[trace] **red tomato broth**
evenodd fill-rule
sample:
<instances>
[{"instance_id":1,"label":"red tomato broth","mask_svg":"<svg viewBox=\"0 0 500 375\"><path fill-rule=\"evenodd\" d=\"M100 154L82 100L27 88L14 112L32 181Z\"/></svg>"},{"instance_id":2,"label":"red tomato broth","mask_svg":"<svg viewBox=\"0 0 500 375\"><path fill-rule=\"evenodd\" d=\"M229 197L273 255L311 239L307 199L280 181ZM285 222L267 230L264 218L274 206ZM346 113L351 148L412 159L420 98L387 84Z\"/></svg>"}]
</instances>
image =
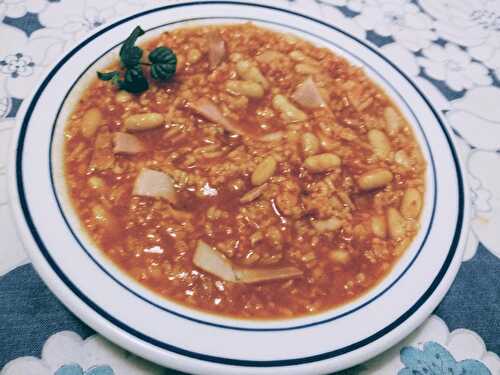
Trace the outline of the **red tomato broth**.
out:
<instances>
[{"instance_id":1,"label":"red tomato broth","mask_svg":"<svg viewBox=\"0 0 500 375\"><path fill-rule=\"evenodd\" d=\"M123 270L144 285L167 299L204 311L241 318L277 319L322 312L358 298L376 286L392 269L419 229L419 214L425 190L425 162L410 126L384 92L359 69L329 51L299 39L248 24L200 27L173 30L145 43L145 52L159 46L169 46L178 56L178 68L172 82L152 83L149 90L139 95L122 94L108 82L94 80L83 94L67 125L65 147L65 172L69 193L83 226L99 248ZM234 264L247 267L271 268L284 265L297 267L303 273L301 277L251 284L227 282L194 266L193 255L199 239L212 246ZM110 154L113 144L107 141L109 150L104 150L113 166L92 171L89 166L95 155L97 136L124 130L124 119L132 114L159 112L166 118L165 124L155 129L131 133L145 145L145 151L134 155ZM289 101L308 117L305 121L285 121L272 102L278 94L288 98L309 75L318 83L327 108L309 109ZM133 186L142 167L164 172L175 181L176 201L133 195ZM243 80L234 67L240 60L248 60L258 68L269 84L262 97L254 98L227 92L227 80ZM304 166L307 158L303 145L304 133L312 133L321 143L314 155L332 153L341 158L341 166L322 172L312 172ZM208 97L246 135L236 136L192 110L191 102ZM277 165L262 194L250 202L242 203L240 198L253 189L252 174L265 157L273 157ZM215 30L224 39L227 52L223 61L214 70L208 65L206 35ZM360 175L379 169L389 170L394 179L383 187L367 190L360 188ZM377 157L367 135L373 129L381 130L389 140L391 150L387 157ZM95 133L88 137L83 135L83 117L92 108L99 110L101 119ZM404 233L393 237L388 220L389 211L412 213L403 217ZM321 232L313 225L333 217L342 222L341 229ZM421 203L417 210L402 207L409 190L418 195ZM386 234L377 236L373 227L374 216L386 226ZM388 124L387 107L400 123L394 132ZM257 58L267 51L279 52L267 63ZM299 64L309 65L310 73L300 73ZM262 141L261 136L276 134L275 141Z\"/></svg>"}]
</instances>

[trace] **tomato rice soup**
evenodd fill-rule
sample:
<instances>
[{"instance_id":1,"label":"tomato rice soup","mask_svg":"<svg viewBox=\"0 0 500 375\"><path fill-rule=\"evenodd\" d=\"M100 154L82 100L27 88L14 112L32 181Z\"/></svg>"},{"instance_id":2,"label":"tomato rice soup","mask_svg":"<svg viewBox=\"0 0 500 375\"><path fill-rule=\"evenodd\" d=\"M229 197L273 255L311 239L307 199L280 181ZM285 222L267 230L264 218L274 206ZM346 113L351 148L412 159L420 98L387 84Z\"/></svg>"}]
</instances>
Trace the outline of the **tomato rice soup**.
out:
<instances>
[{"instance_id":1,"label":"tomato rice soup","mask_svg":"<svg viewBox=\"0 0 500 375\"><path fill-rule=\"evenodd\" d=\"M174 76L166 81L150 80L146 91L132 93L97 78L86 88L69 119L65 131L65 178L71 201L89 238L116 264L133 278L166 299L206 312L246 319L280 319L322 312L360 297L385 277L417 234L425 189L425 162L411 127L388 96L360 69L325 48L319 48L299 38L248 24L180 28L162 34L140 45L145 54L163 45L174 51L177 61ZM153 64L141 62L146 78L153 76ZM124 69L117 60L105 70Z\"/></svg>"}]
</instances>

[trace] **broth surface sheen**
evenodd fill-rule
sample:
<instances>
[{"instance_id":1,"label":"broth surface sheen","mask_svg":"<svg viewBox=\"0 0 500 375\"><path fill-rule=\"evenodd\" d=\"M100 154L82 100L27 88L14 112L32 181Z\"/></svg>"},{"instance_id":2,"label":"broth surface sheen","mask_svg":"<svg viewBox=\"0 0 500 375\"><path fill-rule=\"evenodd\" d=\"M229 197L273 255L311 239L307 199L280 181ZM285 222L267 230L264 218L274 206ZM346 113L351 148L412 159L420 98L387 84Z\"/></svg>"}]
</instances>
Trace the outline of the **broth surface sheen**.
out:
<instances>
[{"instance_id":1,"label":"broth surface sheen","mask_svg":"<svg viewBox=\"0 0 500 375\"><path fill-rule=\"evenodd\" d=\"M249 24L185 28L166 32L142 44L145 54L159 46L168 46L178 57L177 72L171 81L163 83L150 81L150 88L142 94L130 94L96 78L84 92L66 126L64 160L67 190L83 227L98 247L126 273L161 296L190 307L215 314L250 319L279 319L318 313L352 301L376 286L389 272L418 232L425 188L425 161L410 126L386 94L361 71L330 51L290 35L282 34ZM108 70L121 68L117 60Z\"/></svg>"}]
</instances>

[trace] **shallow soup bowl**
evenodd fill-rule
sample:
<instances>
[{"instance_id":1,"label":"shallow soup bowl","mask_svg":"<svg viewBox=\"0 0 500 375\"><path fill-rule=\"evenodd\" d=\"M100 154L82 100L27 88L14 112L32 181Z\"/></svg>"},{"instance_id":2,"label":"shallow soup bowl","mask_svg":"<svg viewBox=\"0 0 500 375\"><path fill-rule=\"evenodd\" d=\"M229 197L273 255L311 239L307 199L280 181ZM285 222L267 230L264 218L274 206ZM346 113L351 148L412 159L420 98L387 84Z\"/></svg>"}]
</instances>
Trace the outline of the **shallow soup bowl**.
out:
<instances>
[{"instance_id":1,"label":"shallow soup bowl","mask_svg":"<svg viewBox=\"0 0 500 375\"><path fill-rule=\"evenodd\" d=\"M453 281L461 261L468 206L460 164L450 137L449 129L438 112L413 82L390 61L373 48L339 28L297 13L269 6L230 2L190 2L150 9L101 28L73 48L50 69L30 99L22 104L10 171L13 208L20 233L36 269L46 284L67 307L87 324L117 344L156 363L191 373L210 374L316 374L337 371L365 361L390 347L410 333L429 315L441 300ZM146 32L139 41L144 41L164 31L187 26L247 22L300 37L318 46L325 47L363 69L370 78L382 88L398 107L412 127L426 161L426 190L418 235L387 276L369 292L349 303L316 315L290 319L255 321L218 316L198 311L160 297L133 280L113 264L88 238L69 200L64 178L63 159L64 127L79 97L97 71L115 59L121 43L135 26L140 25Z\"/></svg>"}]
</instances>

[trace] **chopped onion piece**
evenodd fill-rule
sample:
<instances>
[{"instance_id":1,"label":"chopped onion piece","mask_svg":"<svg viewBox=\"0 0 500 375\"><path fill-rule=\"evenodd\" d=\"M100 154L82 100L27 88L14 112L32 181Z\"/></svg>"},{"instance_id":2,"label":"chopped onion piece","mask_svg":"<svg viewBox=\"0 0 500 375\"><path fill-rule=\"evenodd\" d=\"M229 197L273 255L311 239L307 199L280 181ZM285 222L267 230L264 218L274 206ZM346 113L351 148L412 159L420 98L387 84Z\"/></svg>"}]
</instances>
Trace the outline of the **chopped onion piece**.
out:
<instances>
[{"instance_id":1,"label":"chopped onion piece","mask_svg":"<svg viewBox=\"0 0 500 375\"><path fill-rule=\"evenodd\" d=\"M279 280L298 277L302 276L303 272L299 269L295 267L291 266L284 266L286 267L264 268L235 268L235 274L238 281L244 283L252 283L268 281Z\"/></svg>"},{"instance_id":2,"label":"chopped onion piece","mask_svg":"<svg viewBox=\"0 0 500 375\"><path fill-rule=\"evenodd\" d=\"M199 239L192 262L201 269L225 281L240 283L253 283L292 278L302 276L303 272L299 269L293 266L289 266L270 268L248 268L235 266L222 254L204 242Z\"/></svg>"},{"instance_id":3,"label":"chopped onion piece","mask_svg":"<svg viewBox=\"0 0 500 375\"><path fill-rule=\"evenodd\" d=\"M133 195L162 198L169 200L172 204L176 202L175 195L174 182L170 176L165 173L145 168L143 168L134 182Z\"/></svg>"},{"instance_id":4,"label":"chopped onion piece","mask_svg":"<svg viewBox=\"0 0 500 375\"><path fill-rule=\"evenodd\" d=\"M210 121L218 124L224 127L227 131L238 134L242 135L245 133L230 121L224 117L219 108L210 100L206 98L201 98L195 102L190 105L196 112L204 117Z\"/></svg>"},{"instance_id":5,"label":"chopped onion piece","mask_svg":"<svg viewBox=\"0 0 500 375\"><path fill-rule=\"evenodd\" d=\"M320 93L319 89L311 76L309 76L304 82L297 86L296 90L291 96L293 100L304 107L308 108L312 108L325 107L326 104Z\"/></svg>"},{"instance_id":6,"label":"chopped onion piece","mask_svg":"<svg viewBox=\"0 0 500 375\"><path fill-rule=\"evenodd\" d=\"M114 142L113 152L116 154L128 154L130 155L140 153L144 151L144 146L142 142L135 136L127 133L122 132L118 132L113 134L113 144Z\"/></svg>"},{"instance_id":7,"label":"chopped onion piece","mask_svg":"<svg viewBox=\"0 0 500 375\"><path fill-rule=\"evenodd\" d=\"M208 46L208 55L210 67L212 69L216 68L222 61L226 55L226 48L225 43L218 31L213 31L208 34L207 38Z\"/></svg>"},{"instance_id":8,"label":"chopped onion piece","mask_svg":"<svg viewBox=\"0 0 500 375\"><path fill-rule=\"evenodd\" d=\"M237 282L236 276L233 269L231 262L223 255L204 242L199 239L192 262L198 267L207 272L212 274L225 281Z\"/></svg>"}]
</instances>

